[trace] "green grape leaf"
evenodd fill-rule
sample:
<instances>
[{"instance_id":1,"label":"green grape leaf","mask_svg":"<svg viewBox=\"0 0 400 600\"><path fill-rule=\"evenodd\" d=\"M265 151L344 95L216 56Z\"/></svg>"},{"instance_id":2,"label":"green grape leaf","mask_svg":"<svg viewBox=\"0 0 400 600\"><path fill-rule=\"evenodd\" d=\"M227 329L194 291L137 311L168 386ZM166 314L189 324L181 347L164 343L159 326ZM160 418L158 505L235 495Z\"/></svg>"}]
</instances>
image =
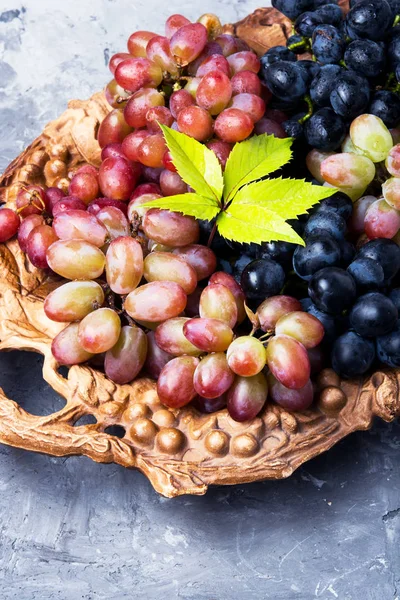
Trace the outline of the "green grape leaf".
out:
<instances>
[{"instance_id":1,"label":"green grape leaf","mask_svg":"<svg viewBox=\"0 0 400 600\"><path fill-rule=\"evenodd\" d=\"M166 209L171 211L178 212L204 220L210 221L217 216L221 209L216 199L201 196L194 193L189 193L185 194L159 198L140 205L140 207Z\"/></svg>"},{"instance_id":2,"label":"green grape leaf","mask_svg":"<svg viewBox=\"0 0 400 600\"><path fill-rule=\"evenodd\" d=\"M307 213L308 209L322 200L329 197L338 191L336 188L313 185L303 180L276 178L278 179L267 179L253 183L241 188L235 196L231 205L251 206L256 205L267 209L285 220L297 218L299 215Z\"/></svg>"},{"instance_id":3,"label":"green grape leaf","mask_svg":"<svg viewBox=\"0 0 400 600\"><path fill-rule=\"evenodd\" d=\"M260 179L270 173L274 172L288 162L292 156L291 146L293 140L290 138L281 139L277 138L272 135L263 134L248 139L240 143L236 143L229 156L224 173L224 197L227 201L232 199L237 190L242 186Z\"/></svg>"},{"instance_id":4,"label":"green grape leaf","mask_svg":"<svg viewBox=\"0 0 400 600\"><path fill-rule=\"evenodd\" d=\"M296 244L305 245L303 239L286 223L284 219L275 213L263 207L255 205L242 205L233 203L230 207L219 215L217 219L217 225L219 233L225 238L242 243L257 243L268 242L273 240L290 242Z\"/></svg>"},{"instance_id":5,"label":"green grape leaf","mask_svg":"<svg viewBox=\"0 0 400 600\"><path fill-rule=\"evenodd\" d=\"M224 184L221 166L214 152L196 140L186 135L160 124L166 143L171 154L173 163L182 179L198 194L204 197L214 198L219 201L222 196Z\"/></svg>"}]
</instances>

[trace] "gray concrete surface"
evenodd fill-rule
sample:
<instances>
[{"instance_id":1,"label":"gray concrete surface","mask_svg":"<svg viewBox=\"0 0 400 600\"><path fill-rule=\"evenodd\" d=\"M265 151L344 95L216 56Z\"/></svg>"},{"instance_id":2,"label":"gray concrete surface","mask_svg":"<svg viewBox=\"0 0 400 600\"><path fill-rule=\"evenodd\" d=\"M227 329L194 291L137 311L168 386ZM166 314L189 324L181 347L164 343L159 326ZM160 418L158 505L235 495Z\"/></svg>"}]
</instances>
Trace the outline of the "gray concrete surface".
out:
<instances>
[{"instance_id":1,"label":"gray concrete surface","mask_svg":"<svg viewBox=\"0 0 400 600\"><path fill-rule=\"evenodd\" d=\"M353 435L329 452L308 464L287 481L211 489L205 497L166 500L156 495L142 475L113 465L98 465L85 458L56 459L0 446L0 600L161 600L165 598L191 600L400 600L400 472L399 468L400 426L377 423L371 432ZM257 6L256 0L203 0L183 9L183 1L137 0L26 0L22 5L14 0L0 0L0 172L41 130L44 124L62 111L69 97L87 97L107 81L106 59L112 52L123 49L126 37L137 28L161 29L167 15L181 11L191 17L212 9L227 21L242 17ZM14 352L0 355L0 384L10 397L35 414L45 414L60 406L61 401L40 377L41 357Z\"/></svg>"}]
</instances>

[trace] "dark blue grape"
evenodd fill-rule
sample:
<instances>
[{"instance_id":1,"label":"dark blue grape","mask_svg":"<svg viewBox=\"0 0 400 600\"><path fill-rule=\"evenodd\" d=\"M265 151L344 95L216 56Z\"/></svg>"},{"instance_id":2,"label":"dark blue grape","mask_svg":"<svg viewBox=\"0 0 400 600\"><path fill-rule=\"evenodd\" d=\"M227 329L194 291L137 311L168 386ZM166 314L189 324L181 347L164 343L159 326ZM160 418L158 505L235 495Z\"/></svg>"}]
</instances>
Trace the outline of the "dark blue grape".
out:
<instances>
[{"instance_id":1,"label":"dark blue grape","mask_svg":"<svg viewBox=\"0 0 400 600\"><path fill-rule=\"evenodd\" d=\"M281 265L269 258L264 258L253 261L244 268L241 278L241 286L247 298L252 301L262 301L271 296L278 295L282 290L285 280L285 273Z\"/></svg>"},{"instance_id":2,"label":"dark blue grape","mask_svg":"<svg viewBox=\"0 0 400 600\"><path fill-rule=\"evenodd\" d=\"M296 245L288 242L280 241L271 241L273 242L264 243L260 246L258 246L257 258L263 258L268 257L280 264L286 271L291 267L293 254L296 248Z\"/></svg>"},{"instance_id":3,"label":"dark blue grape","mask_svg":"<svg viewBox=\"0 0 400 600\"><path fill-rule=\"evenodd\" d=\"M324 339L323 341L329 343L327 344L332 344L333 342L338 336L340 334L338 321L334 316L320 310L316 306L308 297L308 302L301 301L302 306L305 311L314 316L323 324L325 332Z\"/></svg>"},{"instance_id":4,"label":"dark blue grape","mask_svg":"<svg viewBox=\"0 0 400 600\"><path fill-rule=\"evenodd\" d=\"M374 40L380 40L384 39L386 33L392 24L393 20L392 14L392 10L386 0L360 0L349 12L346 17L346 21L350 32L357 38L364 38Z\"/></svg>"},{"instance_id":5,"label":"dark blue grape","mask_svg":"<svg viewBox=\"0 0 400 600\"><path fill-rule=\"evenodd\" d=\"M360 74L366 77L373 78L378 76L383 72L386 62L385 50L377 43L371 40L355 40L348 45L344 55L344 59L347 67Z\"/></svg>"},{"instance_id":6,"label":"dark blue grape","mask_svg":"<svg viewBox=\"0 0 400 600\"><path fill-rule=\"evenodd\" d=\"M240 283L241 277L244 270L247 266L253 259L247 255L241 255L235 262L233 265L232 273L235 279L238 283Z\"/></svg>"},{"instance_id":7,"label":"dark blue grape","mask_svg":"<svg viewBox=\"0 0 400 600\"><path fill-rule=\"evenodd\" d=\"M302 60L297 63L299 67L303 70L304 75L308 88L311 83L313 79L317 76L321 68L321 67L317 62L310 60Z\"/></svg>"},{"instance_id":8,"label":"dark blue grape","mask_svg":"<svg viewBox=\"0 0 400 600\"><path fill-rule=\"evenodd\" d=\"M299 122L300 118L306 113L302 113L297 115L292 118L287 120L282 123L283 128L288 137L295 139L300 140L304 138L304 129L303 124Z\"/></svg>"},{"instance_id":9,"label":"dark blue grape","mask_svg":"<svg viewBox=\"0 0 400 600\"><path fill-rule=\"evenodd\" d=\"M321 17L323 23L326 24L334 25L335 27L339 27L341 23L343 18L343 14L341 8L336 4L332 3L328 3L317 8L315 12Z\"/></svg>"},{"instance_id":10,"label":"dark blue grape","mask_svg":"<svg viewBox=\"0 0 400 600\"><path fill-rule=\"evenodd\" d=\"M346 133L346 127L340 116L335 113L332 109L324 108L315 113L311 118L306 121L305 126L305 136L309 145L319 150L326 151L333 151L337 149L344 140Z\"/></svg>"},{"instance_id":11,"label":"dark blue grape","mask_svg":"<svg viewBox=\"0 0 400 600\"><path fill-rule=\"evenodd\" d=\"M400 98L393 92L385 90L381 90L374 93L372 97L371 102L368 109L368 113L372 114L382 119L382 120L388 128L394 128L400 123Z\"/></svg>"},{"instance_id":12,"label":"dark blue grape","mask_svg":"<svg viewBox=\"0 0 400 600\"><path fill-rule=\"evenodd\" d=\"M358 290L364 292L368 290L378 289L384 285L384 273L380 264L372 259L365 257L360 257L355 260L349 265L348 270L355 280Z\"/></svg>"},{"instance_id":13,"label":"dark blue grape","mask_svg":"<svg viewBox=\"0 0 400 600\"><path fill-rule=\"evenodd\" d=\"M335 88L337 76L342 72L342 68L337 65L323 65L320 70L311 83L310 88L310 97L314 105L318 107L330 107L330 95L334 88Z\"/></svg>"},{"instance_id":14,"label":"dark blue grape","mask_svg":"<svg viewBox=\"0 0 400 600\"><path fill-rule=\"evenodd\" d=\"M360 335L364 337L371 338L388 334L394 329L398 319L398 310L390 299L386 296L378 292L370 292L360 297L352 308L349 316L351 327Z\"/></svg>"},{"instance_id":15,"label":"dark blue grape","mask_svg":"<svg viewBox=\"0 0 400 600\"><path fill-rule=\"evenodd\" d=\"M389 294L389 297L398 310L400 315L400 288L395 288L391 290Z\"/></svg>"},{"instance_id":16,"label":"dark blue grape","mask_svg":"<svg viewBox=\"0 0 400 600\"><path fill-rule=\"evenodd\" d=\"M265 67L278 61L285 61L294 62L297 60L296 55L292 52L285 46L276 46L269 49L260 59L261 65Z\"/></svg>"},{"instance_id":17,"label":"dark blue grape","mask_svg":"<svg viewBox=\"0 0 400 600\"><path fill-rule=\"evenodd\" d=\"M318 9L320 7L328 4L329 5L333 4L337 5L338 4L338 0L314 0L314 9Z\"/></svg>"},{"instance_id":18,"label":"dark blue grape","mask_svg":"<svg viewBox=\"0 0 400 600\"><path fill-rule=\"evenodd\" d=\"M311 9L313 6L313 0L272 0L272 6L292 20L294 20L305 11Z\"/></svg>"},{"instance_id":19,"label":"dark blue grape","mask_svg":"<svg viewBox=\"0 0 400 600\"><path fill-rule=\"evenodd\" d=\"M337 114L346 119L352 119L361 114L365 111L369 103L370 97L370 87L367 79L354 72L343 72L337 77L336 82L335 89L331 92L330 99L332 107Z\"/></svg>"},{"instance_id":20,"label":"dark blue grape","mask_svg":"<svg viewBox=\"0 0 400 600\"><path fill-rule=\"evenodd\" d=\"M337 267L326 267L314 274L309 283L309 296L317 307L321 310L330 314L339 315L353 304L356 296L356 285L354 280L348 272Z\"/></svg>"},{"instance_id":21,"label":"dark blue grape","mask_svg":"<svg viewBox=\"0 0 400 600\"><path fill-rule=\"evenodd\" d=\"M314 274L321 269L330 266L338 266L341 261L341 252L339 244L334 240L327 237L321 237L308 242L305 247L299 245L296 249L293 256L293 269L298 276L308 282Z\"/></svg>"},{"instance_id":22,"label":"dark blue grape","mask_svg":"<svg viewBox=\"0 0 400 600\"><path fill-rule=\"evenodd\" d=\"M377 262L382 266L386 282L397 274L400 268L400 248L396 243L388 239L378 239L370 241L360 248L356 257L368 257Z\"/></svg>"},{"instance_id":23,"label":"dark blue grape","mask_svg":"<svg viewBox=\"0 0 400 600\"><path fill-rule=\"evenodd\" d=\"M297 34L294 34L288 38L286 44L288 49L293 53L298 54L302 54L309 49L309 45L307 39Z\"/></svg>"},{"instance_id":24,"label":"dark blue grape","mask_svg":"<svg viewBox=\"0 0 400 600\"><path fill-rule=\"evenodd\" d=\"M378 337L376 341L377 353L378 359L384 364L390 367L400 367L400 321L398 321L393 331L383 336Z\"/></svg>"},{"instance_id":25,"label":"dark blue grape","mask_svg":"<svg viewBox=\"0 0 400 600\"><path fill-rule=\"evenodd\" d=\"M342 58L345 46L343 37L336 27L332 25L323 25L315 27L312 38L312 51L317 60L323 65L339 63Z\"/></svg>"},{"instance_id":26,"label":"dark blue grape","mask_svg":"<svg viewBox=\"0 0 400 600\"><path fill-rule=\"evenodd\" d=\"M304 235L306 238L322 231L326 231L337 240L342 240L346 232L346 222L339 214L331 211L322 211L316 213L309 218L304 230Z\"/></svg>"},{"instance_id":27,"label":"dark blue grape","mask_svg":"<svg viewBox=\"0 0 400 600\"><path fill-rule=\"evenodd\" d=\"M400 36L398 33L397 35L393 35L393 36L388 45L388 57L390 62L393 67L400 63Z\"/></svg>"},{"instance_id":28,"label":"dark blue grape","mask_svg":"<svg viewBox=\"0 0 400 600\"><path fill-rule=\"evenodd\" d=\"M317 212L332 212L337 214L343 218L346 222L352 214L353 210L353 204L350 198L345 194L341 192L337 192L331 196L321 201L317 206Z\"/></svg>"},{"instance_id":29,"label":"dark blue grape","mask_svg":"<svg viewBox=\"0 0 400 600\"><path fill-rule=\"evenodd\" d=\"M333 368L341 377L350 378L358 377L365 374L371 367L375 358L375 347L372 341L363 338L352 331L348 331L337 339L333 346L331 358Z\"/></svg>"},{"instance_id":30,"label":"dark blue grape","mask_svg":"<svg viewBox=\"0 0 400 600\"><path fill-rule=\"evenodd\" d=\"M356 251L355 246L350 242L346 240L344 240L340 242L341 255L341 266L344 267L348 267L348 266L352 261L355 255Z\"/></svg>"},{"instance_id":31,"label":"dark blue grape","mask_svg":"<svg viewBox=\"0 0 400 600\"><path fill-rule=\"evenodd\" d=\"M314 29L319 25L321 25L323 22L322 18L315 12L310 11L306 11L299 16L296 20L294 25L296 32L303 36L308 38L312 37Z\"/></svg>"},{"instance_id":32,"label":"dark blue grape","mask_svg":"<svg viewBox=\"0 0 400 600\"><path fill-rule=\"evenodd\" d=\"M299 99L305 95L307 91L307 86L303 70L297 62L278 61L270 65L260 71L260 77L274 95L284 101L289 101Z\"/></svg>"},{"instance_id":33,"label":"dark blue grape","mask_svg":"<svg viewBox=\"0 0 400 600\"><path fill-rule=\"evenodd\" d=\"M392 10L392 13L393 19L398 15L400 14L400 0L387 0L387 1L390 6Z\"/></svg>"}]
</instances>

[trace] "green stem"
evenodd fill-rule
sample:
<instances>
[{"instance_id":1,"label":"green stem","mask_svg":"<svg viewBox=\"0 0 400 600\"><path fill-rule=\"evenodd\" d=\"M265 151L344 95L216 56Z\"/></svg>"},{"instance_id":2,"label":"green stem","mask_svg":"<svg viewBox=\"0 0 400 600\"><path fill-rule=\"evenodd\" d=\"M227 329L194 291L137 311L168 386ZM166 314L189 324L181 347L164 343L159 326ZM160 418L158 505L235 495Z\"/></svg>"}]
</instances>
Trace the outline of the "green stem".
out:
<instances>
[{"instance_id":1,"label":"green stem","mask_svg":"<svg viewBox=\"0 0 400 600\"><path fill-rule=\"evenodd\" d=\"M211 231L207 244L208 247L211 247L211 245L217 230L217 222L216 220Z\"/></svg>"},{"instance_id":2,"label":"green stem","mask_svg":"<svg viewBox=\"0 0 400 600\"><path fill-rule=\"evenodd\" d=\"M393 27L397 26L399 24L400 20L400 15L396 15L395 19L393 23Z\"/></svg>"},{"instance_id":3,"label":"green stem","mask_svg":"<svg viewBox=\"0 0 400 600\"><path fill-rule=\"evenodd\" d=\"M307 94L304 99L307 105L308 109L308 110L307 114L302 117L299 121L300 124L303 124L312 116L313 112L313 105L310 97Z\"/></svg>"}]
</instances>

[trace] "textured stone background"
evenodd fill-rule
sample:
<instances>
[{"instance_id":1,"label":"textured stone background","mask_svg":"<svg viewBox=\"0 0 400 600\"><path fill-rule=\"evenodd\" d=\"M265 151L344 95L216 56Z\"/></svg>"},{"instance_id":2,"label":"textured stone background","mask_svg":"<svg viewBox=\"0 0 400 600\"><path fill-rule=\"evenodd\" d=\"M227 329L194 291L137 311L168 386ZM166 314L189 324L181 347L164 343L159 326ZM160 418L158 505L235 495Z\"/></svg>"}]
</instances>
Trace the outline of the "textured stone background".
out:
<instances>
[{"instance_id":1,"label":"textured stone background","mask_svg":"<svg viewBox=\"0 0 400 600\"><path fill-rule=\"evenodd\" d=\"M287 481L211 489L206 496L168 500L158 497L142 475L111 465L98 465L85 458L55 459L0 446L0 600L104 600L181 598L187 600L312 600L400 600L400 474L399 469L400 425L377 424L372 432L353 435L325 455L308 464ZM132 31L139 28L160 31L168 14L181 11L182 0L26 0L22 6L13 0L0 0L0 171L65 107L68 98L86 98L110 78L106 66L109 55L124 48L125 40ZM62 402L40 378L41 359L34 355L16 352L0 355L0 384L10 397L35 414L48 414ZM212 9L227 21L237 20L258 6L256 0L202 0L183 10L190 18Z\"/></svg>"}]
</instances>

